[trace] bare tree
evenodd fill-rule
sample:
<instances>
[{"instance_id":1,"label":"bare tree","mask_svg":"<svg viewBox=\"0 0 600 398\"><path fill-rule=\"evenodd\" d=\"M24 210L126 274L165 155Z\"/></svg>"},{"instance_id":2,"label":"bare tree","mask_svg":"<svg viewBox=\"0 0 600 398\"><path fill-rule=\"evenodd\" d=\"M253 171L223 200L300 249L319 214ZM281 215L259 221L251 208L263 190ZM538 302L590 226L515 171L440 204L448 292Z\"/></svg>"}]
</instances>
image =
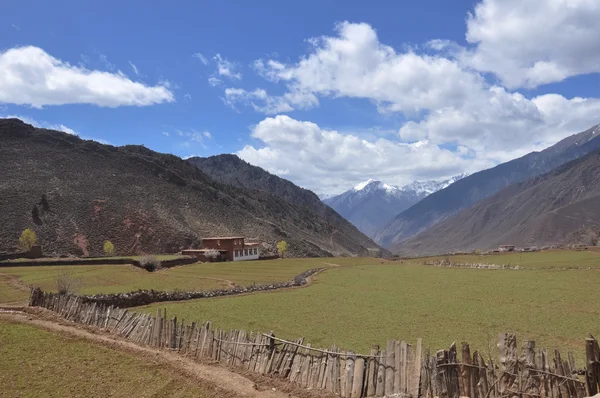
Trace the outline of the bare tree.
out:
<instances>
[{"instance_id":1,"label":"bare tree","mask_svg":"<svg viewBox=\"0 0 600 398\"><path fill-rule=\"evenodd\" d=\"M590 231L587 232L585 236L585 244L589 246L596 246L598 243L599 237L598 239L598 234L595 232L590 230Z\"/></svg>"},{"instance_id":2,"label":"bare tree","mask_svg":"<svg viewBox=\"0 0 600 398\"><path fill-rule=\"evenodd\" d=\"M74 276L75 275L73 271L65 269L58 272L58 273L55 279L56 285L57 290L59 294L75 294L79 290L81 283L79 279Z\"/></svg>"}]
</instances>

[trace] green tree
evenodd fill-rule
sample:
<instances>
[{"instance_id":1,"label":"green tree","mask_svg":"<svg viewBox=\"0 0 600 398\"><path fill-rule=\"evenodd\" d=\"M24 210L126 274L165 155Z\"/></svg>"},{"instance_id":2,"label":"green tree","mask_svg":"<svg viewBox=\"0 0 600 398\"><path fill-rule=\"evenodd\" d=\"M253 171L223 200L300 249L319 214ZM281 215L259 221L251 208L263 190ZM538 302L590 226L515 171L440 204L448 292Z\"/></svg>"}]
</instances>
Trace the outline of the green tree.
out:
<instances>
[{"instance_id":1,"label":"green tree","mask_svg":"<svg viewBox=\"0 0 600 398\"><path fill-rule=\"evenodd\" d=\"M111 241L107 240L104 243L103 247L104 253L108 256L114 256L115 252L115 248Z\"/></svg>"},{"instance_id":2,"label":"green tree","mask_svg":"<svg viewBox=\"0 0 600 398\"><path fill-rule=\"evenodd\" d=\"M23 231L19 240L19 248L24 251L30 251L32 247L36 244L37 240L37 236L35 232L29 228L28 228Z\"/></svg>"},{"instance_id":3,"label":"green tree","mask_svg":"<svg viewBox=\"0 0 600 398\"><path fill-rule=\"evenodd\" d=\"M277 243L277 249L282 258L283 258L285 254L288 250L288 244L286 241L282 240Z\"/></svg>"}]
</instances>

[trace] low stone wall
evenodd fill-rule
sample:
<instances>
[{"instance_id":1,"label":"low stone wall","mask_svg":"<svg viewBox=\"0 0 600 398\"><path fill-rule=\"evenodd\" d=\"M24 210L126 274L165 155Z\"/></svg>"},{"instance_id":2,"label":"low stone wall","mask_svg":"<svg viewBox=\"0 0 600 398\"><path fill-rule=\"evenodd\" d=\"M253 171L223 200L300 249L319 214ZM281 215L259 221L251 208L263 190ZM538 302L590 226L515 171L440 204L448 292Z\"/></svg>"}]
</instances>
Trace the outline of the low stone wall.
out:
<instances>
[{"instance_id":1,"label":"low stone wall","mask_svg":"<svg viewBox=\"0 0 600 398\"><path fill-rule=\"evenodd\" d=\"M426 261L422 264L429 266L456 268L461 268L484 269L498 269L519 270L522 268L518 265L502 264L496 264L474 263L449 263L442 261L434 262Z\"/></svg>"},{"instance_id":2,"label":"low stone wall","mask_svg":"<svg viewBox=\"0 0 600 398\"><path fill-rule=\"evenodd\" d=\"M291 281L269 284L259 285L255 285L244 287L236 287L228 289L223 289L207 291L200 291L182 292L178 291L170 292L150 290L141 290L128 293L106 294L101 294L86 296L80 296L84 303L95 303L122 308L126 308L140 306L158 302L173 301L177 301L235 295L264 291L269 291L293 287L302 286L307 283L307 278L323 270L325 268L318 268L306 271L295 277Z\"/></svg>"},{"instance_id":3,"label":"low stone wall","mask_svg":"<svg viewBox=\"0 0 600 398\"><path fill-rule=\"evenodd\" d=\"M132 265L138 267L143 268L139 261L125 258L119 259L112 259L94 258L86 259L76 258L78 259L68 258L62 259L51 259L11 262L4 262L0 263L0 267L43 266L54 266L77 265ZM196 263L198 260L192 257L186 257L161 261L161 268L170 268L176 266ZM23 256L19 256L18 258L23 258Z\"/></svg>"}]
</instances>

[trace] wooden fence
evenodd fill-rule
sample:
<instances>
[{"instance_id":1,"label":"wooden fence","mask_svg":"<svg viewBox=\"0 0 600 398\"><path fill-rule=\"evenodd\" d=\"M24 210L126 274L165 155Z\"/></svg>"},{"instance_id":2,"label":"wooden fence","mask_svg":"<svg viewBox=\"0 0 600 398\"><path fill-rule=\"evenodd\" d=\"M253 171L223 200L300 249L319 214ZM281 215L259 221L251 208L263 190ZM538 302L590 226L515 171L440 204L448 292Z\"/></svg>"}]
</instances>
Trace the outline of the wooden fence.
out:
<instances>
[{"instance_id":1,"label":"wooden fence","mask_svg":"<svg viewBox=\"0 0 600 398\"><path fill-rule=\"evenodd\" d=\"M423 351L421 338L413 346L403 341L389 340L384 349L374 346L368 355L359 354L334 346L326 350L312 347L301 338L290 342L269 334L232 330L228 331L213 328L210 322L200 323L167 318L166 310L157 312L155 316L130 311L96 303L84 303L79 296L47 293L33 288L29 305L50 309L70 321L99 328L143 345L175 351L194 359L212 360L229 366L238 367L260 374L285 379L304 388L325 390L343 397L427 397L459 398L542 397L558 398L577 397L596 394L600 385L600 352L597 341L592 338L586 340L587 363L585 369L577 369L572 354L563 359L557 350L551 355L545 350L536 351L534 342L525 342L519 356L515 336L511 334L501 334L498 343L499 360L486 359L476 350L472 355L468 344L462 343L460 358L455 345L430 355L428 350ZM585 378L580 379L577 373L585 373Z\"/></svg>"}]
</instances>

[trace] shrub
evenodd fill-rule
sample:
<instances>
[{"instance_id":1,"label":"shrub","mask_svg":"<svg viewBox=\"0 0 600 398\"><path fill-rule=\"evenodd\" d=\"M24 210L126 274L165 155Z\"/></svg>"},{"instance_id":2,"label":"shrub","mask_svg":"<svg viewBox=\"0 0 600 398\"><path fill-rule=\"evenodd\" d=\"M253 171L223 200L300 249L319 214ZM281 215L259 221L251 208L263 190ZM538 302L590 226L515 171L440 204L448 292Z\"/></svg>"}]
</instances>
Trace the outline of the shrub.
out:
<instances>
[{"instance_id":1,"label":"shrub","mask_svg":"<svg viewBox=\"0 0 600 398\"><path fill-rule=\"evenodd\" d=\"M73 272L69 270L63 270L59 271L55 279L57 289L58 293L62 295L67 294L72 294L76 293L79 288L80 284L79 279L75 278Z\"/></svg>"},{"instance_id":2,"label":"shrub","mask_svg":"<svg viewBox=\"0 0 600 398\"><path fill-rule=\"evenodd\" d=\"M104 243L103 247L104 253L108 256L114 256L115 252L115 248L111 241L107 240Z\"/></svg>"},{"instance_id":3,"label":"shrub","mask_svg":"<svg viewBox=\"0 0 600 398\"><path fill-rule=\"evenodd\" d=\"M28 228L23 231L19 240L19 248L24 251L30 251L33 246L37 243L37 236L35 232L29 228Z\"/></svg>"},{"instance_id":4,"label":"shrub","mask_svg":"<svg viewBox=\"0 0 600 398\"><path fill-rule=\"evenodd\" d=\"M160 268L160 261L155 257L157 256L150 255L146 255L141 257L140 262L141 266L149 272L153 272Z\"/></svg>"},{"instance_id":5,"label":"shrub","mask_svg":"<svg viewBox=\"0 0 600 398\"><path fill-rule=\"evenodd\" d=\"M288 250L288 243L284 240L283 240L277 243L277 249L282 258L283 258L285 254Z\"/></svg>"}]
</instances>

